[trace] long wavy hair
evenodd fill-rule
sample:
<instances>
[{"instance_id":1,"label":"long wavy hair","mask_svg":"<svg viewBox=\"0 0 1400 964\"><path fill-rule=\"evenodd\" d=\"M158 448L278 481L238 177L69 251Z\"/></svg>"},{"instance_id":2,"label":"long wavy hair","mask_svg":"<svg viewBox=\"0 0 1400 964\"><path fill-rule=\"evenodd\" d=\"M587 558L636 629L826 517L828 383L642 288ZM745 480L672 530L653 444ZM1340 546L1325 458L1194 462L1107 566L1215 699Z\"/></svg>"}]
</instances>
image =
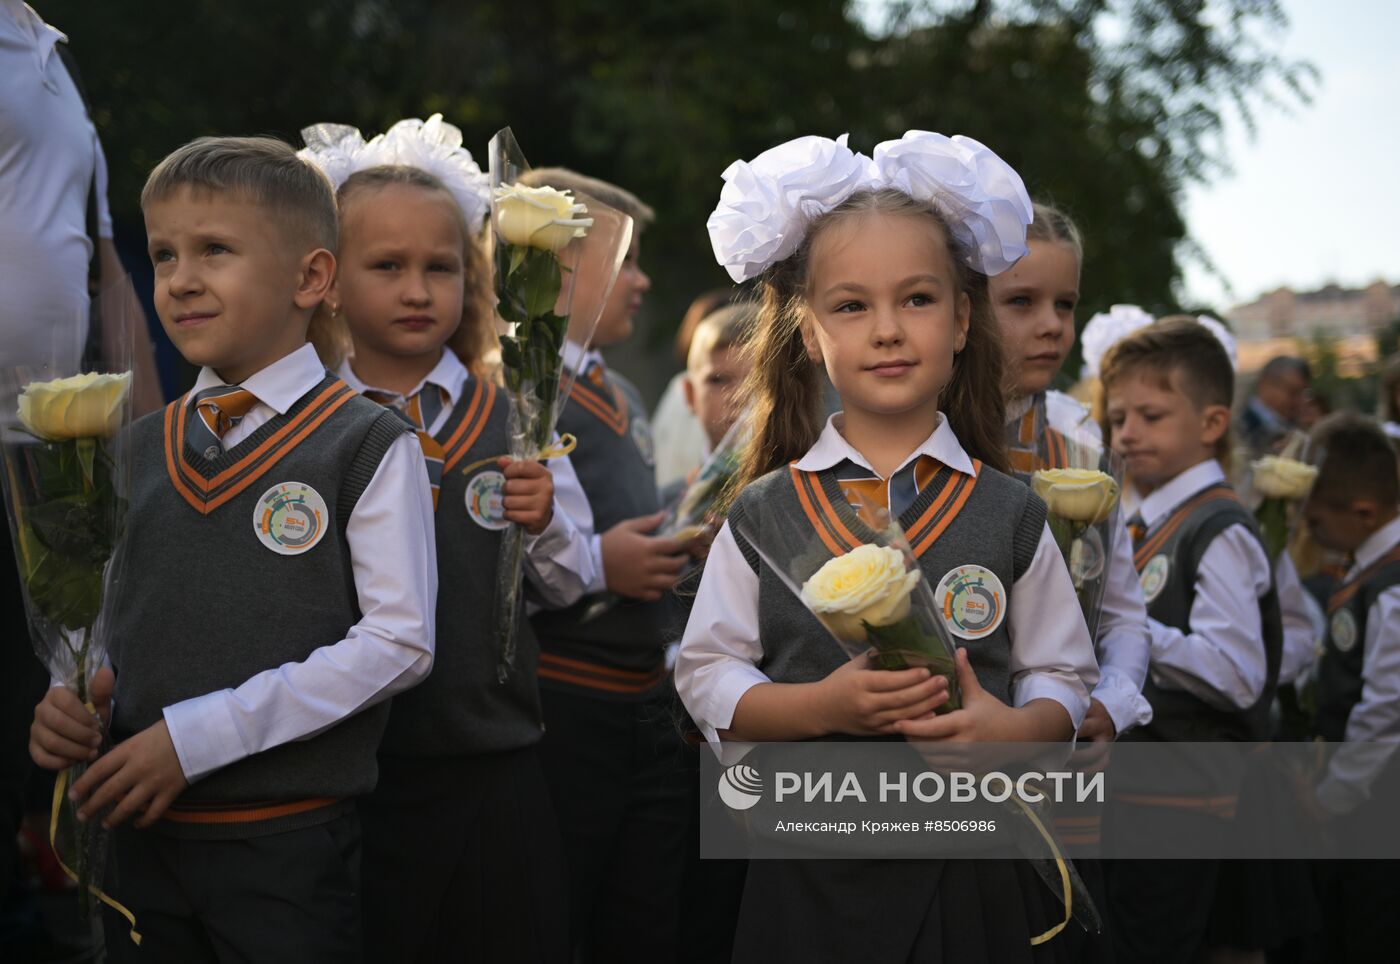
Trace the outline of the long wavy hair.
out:
<instances>
[{"instance_id":1,"label":"long wavy hair","mask_svg":"<svg viewBox=\"0 0 1400 964\"><path fill-rule=\"evenodd\" d=\"M390 185L405 185L440 194L453 212L462 230L464 287L461 323L446 343L472 375L480 379L494 377L499 348L499 339L495 324L492 267L482 240L470 230L455 198L437 177L419 168L400 165L384 165L365 169L352 174L337 191L336 198L340 213L342 244L346 211L366 195ZM313 316L308 337L326 366L334 370L352 351L350 335L343 315L333 315L324 302Z\"/></svg>"},{"instance_id":2,"label":"long wavy hair","mask_svg":"<svg viewBox=\"0 0 1400 964\"><path fill-rule=\"evenodd\" d=\"M801 245L790 257L769 268L758 284L758 322L749 349L754 365L742 391L749 407L751 434L741 465L722 501L726 507L748 483L805 455L821 434L823 383L816 365L810 360L803 339L804 326L813 323L808 298L811 248L821 233L837 223L873 212L922 218L947 246L958 289L969 297L971 314L965 345L955 357L950 380L939 395L939 407L966 451L990 467L1007 470L1004 419L1004 367L1000 329L992 312L986 276L967 265L965 250L949 230L947 220L936 208L894 189L858 192L835 209L813 220Z\"/></svg>"}]
</instances>

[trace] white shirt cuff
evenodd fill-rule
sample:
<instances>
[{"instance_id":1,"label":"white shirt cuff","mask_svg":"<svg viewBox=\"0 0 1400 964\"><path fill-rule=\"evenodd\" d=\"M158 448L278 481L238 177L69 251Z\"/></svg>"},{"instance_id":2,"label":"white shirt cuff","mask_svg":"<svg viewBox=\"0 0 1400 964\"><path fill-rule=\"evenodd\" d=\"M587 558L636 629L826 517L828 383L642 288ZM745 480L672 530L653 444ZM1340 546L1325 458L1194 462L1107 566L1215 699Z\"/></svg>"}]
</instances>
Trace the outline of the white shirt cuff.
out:
<instances>
[{"instance_id":1,"label":"white shirt cuff","mask_svg":"<svg viewBox=\"0 0 1400 964\"><path fill-rule=\"evenodd\" d=\"M190 783L249 755L243 735L225 699L227 691L218 691L183 701L164 708L163 715L185 778Z\"/></svg>"},{"instance_id":2,"label":"white shirt cuff","mask_svg":"<svg viewBox=\"0 0 1400 964\"><path fill-rule=\"evenodd\" d=\"M1152 708L1139 689L1128 677L1108 666L1101 666L1100 680L1092 692L1092 698L1101 702L1113 722L1118 735L1134 727L1149 723L1152 717Z\"/></svg>"},{"instance_id":3,"label":"white shirt cuff","mask_svg":"<svg viewBox=\"0 0 1400 964\"><path fill-rule=\"evenodd\" d=\"M734 712L741 698L753 686L772 681L763 672L753 665L737 660L728 662L721 675L707 681L706 692L700 708L702 718L695 721L708 741L716 743L721 742L717 731L732 727Z\"/></svg>"},{"instance_id":4,"label":"white shirt cuff","mask_svg":"<svg viewBox=\"0 0 1400 964\"><path fill-rule=\"evenodd\" d=\"M1029 673L1013 683L1013 705L1019 708L1036 699L1050 699L1062 705L1069 714L1074 732L1079 729L1087 712L1088 703L1080 683L1073 683L1045 673Z\"/></svg>"},{"instance_id":5,"label":"white shirt cuff","mask_svg":"<svg viewBox=\"0 0 1400 964\"><path fill-rule=\"evenodd\" d=\"M604 592L607 588L601 544L601 534L594 533L590 538L590 550L593 561L593 578L585 591L589 594Z\"/></svg>"}]
</instances>

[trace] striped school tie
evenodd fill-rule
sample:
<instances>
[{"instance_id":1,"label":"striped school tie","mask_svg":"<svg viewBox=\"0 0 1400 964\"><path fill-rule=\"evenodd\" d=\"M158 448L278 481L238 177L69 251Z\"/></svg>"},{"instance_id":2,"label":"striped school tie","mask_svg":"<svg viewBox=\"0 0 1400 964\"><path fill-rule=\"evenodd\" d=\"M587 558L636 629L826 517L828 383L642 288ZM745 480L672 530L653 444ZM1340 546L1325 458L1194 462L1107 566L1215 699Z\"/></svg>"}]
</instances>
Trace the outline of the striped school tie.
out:
<instances>
[{"instance_id":1,"label":"striped school tie","mask_svg":"<svg viewBox=\"0 0 1400 964\"><path fill-rule=\"evenodd\" d=\"M425 383L420 391L407 398L398 394L370 389L364 392L365 397L392 409L414 428L424 456L429 479L434 509L437 508L444 466L444 451L440 443L428 432L427 427L433 424L447 404L446 390L432 383Z\"/></svg>"},{"instance_id":2,"label":"striped school tie","mask_svg":"<svg viewBox=\"0 0 1400 964\"><path fill-rule=\"evenodd\" d=\"M938 460L921 454L918 458L901 468L888 480L881 479L873 472L849 459L844 460L835 467L835 474L848 501L859 514L868 513L875 507L884 508L896 520L913 505L925 486L933 479L940 466ZM873 521L863 515L867 522Z\"/></svg>"},{"instance_id":3,"label":"striped school tie","mask_svg":"<svg viewBox=\"0 0 1400 964\"><path fill-rule=\"evenodd\" d=\"M220 385L198 392L193 401L187 430L187 440L191 446L209 460L213 460L224 452L223 439L228 431L241 422L258 400L254 394L238 386Z\"/></svg>"},{"instance_id":4,"label":"striped school tie","mask_svg":"<svg viewBox=\"0 0 1400 964\"><path fill-rule=\"evenodd\" d=\"M1134 548L1141 543L1147 532L1148 527L1140 513L1135 513L1129 519L1126 524L1127 529L1132 539Z\"/></svg>"}]
</instances>

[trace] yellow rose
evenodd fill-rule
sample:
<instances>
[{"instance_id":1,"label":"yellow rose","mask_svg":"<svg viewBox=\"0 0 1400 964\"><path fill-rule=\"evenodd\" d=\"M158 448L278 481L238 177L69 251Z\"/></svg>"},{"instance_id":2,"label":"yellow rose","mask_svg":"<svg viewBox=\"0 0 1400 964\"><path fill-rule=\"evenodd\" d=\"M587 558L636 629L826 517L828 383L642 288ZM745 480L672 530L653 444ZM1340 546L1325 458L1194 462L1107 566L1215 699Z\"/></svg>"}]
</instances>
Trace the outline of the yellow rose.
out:
<instances>
[{"instance_id":1,"label":"yellow rose","mask_svg":"<svg viewBox=\"0 0 1400 964\"><path fill-rule=\"evenodd\" d=\"M586 206L575 202L570 192L557 190L551 187L535 187L513 184L496 189L496 229L504 242L520 246L528 246L557 252L574 239L584 237L594 219L578 216L586 213Z\"/></svg>"},{"instance_id":2,"label":"yellow rose","mask_svg":"<svg viewBox=\"0 0 1400 964\"><path fill-rule=\"evenodd\" d=\"M121 424L124 401L130 389L131 373L116 374L89 373L43 382L33 382L24 387L18 399L18 415L24 426L35 435L50 440L59 440L87 437L105 438L114 434Z\"/></svg>"},{"instance_id":3,"label":"yellow rose","mask_svg":"<svg viewBox=\"0 0 1400 964\"><path fill-rule=\"evenodd\" d=\"M1070 521L1096 524L1108 518L1118 501L1119 489L1114 479L1101 471L1067 468L1039 470L1033 475L1031 482L1033 491L1045 501L1051 514Z\"/></svg>"},{"instance_id":4,"label":"yellow rose","mask_svg":"<svg viewBox=\"0 0 1400 964\"><path fill-rule=\"evenodd\" d=\"M1306 496L1318 472L1317 468L1297 460L1269 455L1251 463L1253 474L1253 488L1263 496L1297 500Z\"/></svg>"},{"instance_id":5,"label":"yellow rose","mask_svg":"<svg viewBox=\"0 0 1400 964\"><path fill-rule=\"evenodd\" d=\"M875 626L891 625L904 618L910 610L910 594L922 575L918 570L906 571L905 556L897 549L867 544L828 561L802 587L801 600L839 639L861 644L868 638L862 622Z\"/></svg>"}]
</instances>

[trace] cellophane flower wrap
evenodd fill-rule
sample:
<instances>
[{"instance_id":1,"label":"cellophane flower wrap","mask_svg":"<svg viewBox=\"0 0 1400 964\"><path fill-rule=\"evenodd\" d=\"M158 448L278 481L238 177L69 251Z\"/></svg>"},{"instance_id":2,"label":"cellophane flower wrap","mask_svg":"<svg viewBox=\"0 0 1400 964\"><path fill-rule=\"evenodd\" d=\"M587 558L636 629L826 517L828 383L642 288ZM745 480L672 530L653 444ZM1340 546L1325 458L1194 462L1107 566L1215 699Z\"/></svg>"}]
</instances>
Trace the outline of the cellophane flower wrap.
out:
<instances>
[{"instance_id":1,"label":"cellophane flower wrap","mask_svg":"<svg viewBox=\"0 0 1400 964\"><path fill-rule=\"evenodd\" d=\"M3 454L3 489L21 588L35 652L53 679L64 684L92 709L90 688L94 674L107 662L112 604L120 581L122 547L129 493L131 396L130 325L145 322L128 280L124 279L96 296L107 346L120 346L101 371L82 362L81 341L73 345L73 333L57 337L47 357L7 366L0 374L0 450ZM98 821L77 822L75 808L62 791L86 771L88 763L74 764L59 777L51 823L52 842L62 864L78 885L83 913L95 915L105 865L106 835Z\"/></svg>"},{"instance_id":2,"label":"cellophane flower wrap","mask_svg":"<svg viewBox=\"0 0 1400 964\"><path fill-rule=\"evenodd\" d=\"M938 712L948 712L961 707L954 656L956 647L929 584L899 524L880 506L861 509L859 535L865 543L834 557L816 535L801 527L768 527L762 533L745 518L731 518L735 533L756 551L760 559L808 609L853 660L868 655L873 666L892 671L921 665L948 679L950 699Z\"/></svg>"},{"instance_id":3,"label":"cellophane flower wrap","mask_svg":"<svg viewBox=\"0 0 1400 964\"><path fill-rule=\"evenodd\" d=\"M488 148L492 196L491 215L497 312L506 332L501 337L502 372L510 404L508 431L510 456L515 459L544 459L567 453L572 443L554 445L555 426L576 374L563 365L564 344L571 326L582 347L590 340L631 243L633 219L597 200L550 188L524 185L520 179L530 169L509 127L495 135ZM503 533L493 620L498 648L498 676L503 682L514 669L516 634L521 613L525 531L513 523Z\"/></svg>"},{"instance_id":4,"label":"cellophane flower wrap","mask_svg":"<svg viewBox=\"0 0 1400 964\"><path fill-rule=\"evenodd\" d=\"M667 517L658 531L659 535L684 541L697 539L715 520L715 505L721 494L725 492L738 469L743 453L751 434L748 416L741 416L729 429L714 450L688 481L678 501L668 511Z\"/></svg>"},{"instance_id":5,"label":"cellophane flower wrap","mask_svg":"<svg viewBox=\"0 0 1400 964\"><path fill-rule=\"evenodd\" d=\"M1096 637L1110 566L1113 560L1114 540L1123 537L1120 515L1120 497L1124 474L1122 459L1104 448L1098 437L1084 430L1063 432L1043 431L1036 442L1037 467L1031 477L1031 489L1047 504L1047 523L1066 563L1091 639Z\"/></svg>"},{"instance_id":6,"label":"cellophane flower wrap","mask_svg":"<svg viewBox=\"0 0 1400 964\"><path fill-rule=\"evenodd\" d=\"M1280 455L1268 455L1251 462L1246 488L1259 500L1254 512L1270 561L1276 561L1288 545L1297 527L1299 514L1298 508L1308 495L1319 471L1316 462L1321 453L1307 443L1303 436L1295 435Z\"/></svg>"}]
</instances>

